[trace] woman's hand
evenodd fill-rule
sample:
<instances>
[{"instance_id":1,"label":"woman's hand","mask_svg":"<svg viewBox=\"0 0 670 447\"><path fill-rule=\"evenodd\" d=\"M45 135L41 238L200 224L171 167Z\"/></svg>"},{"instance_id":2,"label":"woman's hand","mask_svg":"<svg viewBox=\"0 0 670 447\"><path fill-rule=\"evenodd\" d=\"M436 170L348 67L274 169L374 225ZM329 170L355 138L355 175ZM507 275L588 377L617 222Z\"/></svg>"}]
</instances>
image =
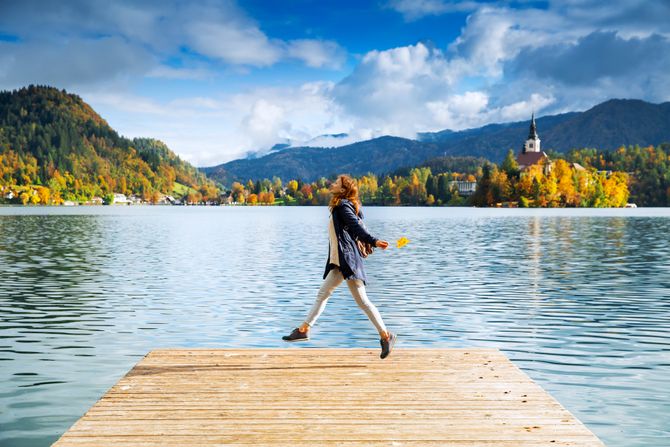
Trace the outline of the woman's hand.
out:
<instances>
[{"instance_id":1,"label":"woman's hand","mask_svg":"<svg viewBox=\"0 0 670 447\"><path fill-rule=\"evenodd\" d=\"M380 248L384 250L388 247L389 243L387 241L383 240L377 240L376 243L376 247Z\"/></svg>"}]
</instances>

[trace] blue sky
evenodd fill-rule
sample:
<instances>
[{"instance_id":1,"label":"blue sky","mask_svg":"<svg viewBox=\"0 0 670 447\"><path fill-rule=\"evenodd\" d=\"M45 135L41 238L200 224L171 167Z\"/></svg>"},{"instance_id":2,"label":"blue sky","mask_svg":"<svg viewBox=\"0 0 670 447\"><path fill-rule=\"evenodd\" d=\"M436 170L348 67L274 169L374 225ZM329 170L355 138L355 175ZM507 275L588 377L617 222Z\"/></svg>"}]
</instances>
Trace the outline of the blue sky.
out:
<instances>
[{"instance_id":1,"label":"blue sky","mask_svg":"<svg viewBox=\"0 0 670 447\"><path fill-rule=\"evenodd\" d=\"M19 2L0 2L0 89L13 89L32 83L52 85L80 95L124 136L151 136L163 140L181 156L199 166L218 164L254 152L262 153L278 142L332 146L388 134L412 137L418 132L477 127L490 123L527 119L533 110L540 115L586 109L609 98L639 98L654 102L670 101L670 3L665 1L617 0L507 1L503 2L432 0L324 1L308 0L185 1L181 0L93 2L87 0L53 1L26 0ZM347 133L347 138L334 139L320 135Z\"/></svg>"}]
</instances>

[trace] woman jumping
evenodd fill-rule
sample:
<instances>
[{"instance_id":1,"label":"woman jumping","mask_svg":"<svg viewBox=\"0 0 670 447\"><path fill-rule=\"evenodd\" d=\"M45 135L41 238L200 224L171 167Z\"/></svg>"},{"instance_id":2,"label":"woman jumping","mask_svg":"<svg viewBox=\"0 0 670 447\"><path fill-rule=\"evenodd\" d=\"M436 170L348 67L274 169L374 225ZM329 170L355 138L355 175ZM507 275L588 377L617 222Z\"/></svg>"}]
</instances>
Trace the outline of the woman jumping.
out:
<instances>
[{"instance_id":1,"label":"woman jumping","mask_svg":"<svg viewBox=\"0 0 670 447\"><path fill-rule=\"evenodd\" d=\"M331 198L329 205L330 213L329 230L329 254L324 274L324 281L317 295L316 300L301 326L294 329L290 335L281 337L289 342L309 340L309 331L325 308L328 299L336 288L345 280L353 297L360 308L365 312L380 334L381 358L386 358L391 351L396 339L396 335L388 331L375 305L368 300L365 287L366 277L362 257L357 246L356 239L382 249L388 248L388 242L374 238L358 220L363 218L361 211L356 181L346 175L340 175L330 188Z\"/></svg>"}]
</instances>

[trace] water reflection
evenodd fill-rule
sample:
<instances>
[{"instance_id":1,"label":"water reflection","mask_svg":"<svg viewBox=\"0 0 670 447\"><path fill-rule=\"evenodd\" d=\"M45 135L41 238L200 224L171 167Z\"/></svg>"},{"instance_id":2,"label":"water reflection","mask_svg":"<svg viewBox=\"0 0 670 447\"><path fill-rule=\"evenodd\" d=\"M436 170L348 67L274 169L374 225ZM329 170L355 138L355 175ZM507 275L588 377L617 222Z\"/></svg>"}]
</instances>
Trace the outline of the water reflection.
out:
<instances>
[{"instance_id":1,"label":"water reflection","mask_svg":"<svg viewBox=\"0 0 670 447\"><path fill-rule=\"evenodd\" d=\"M320 284L327 252L327 212L320 208L143 208L64 209L0 208L0 374L0 445L49 445L149 349L172 346L248 346L285 347L279 336L303 318ZM658 211L407 209L369 208L366 214L372 232L393 241L403 235L412 241L406 248L377 252L367 260L370 298L378 305L388 325L400 333L402 346L498 346L611 446L660 446L669 438L670 348L670 213ZM375 331L343 287L335 293L314 332L310 346L377 347Z\"/></svg>"}]
</instances>

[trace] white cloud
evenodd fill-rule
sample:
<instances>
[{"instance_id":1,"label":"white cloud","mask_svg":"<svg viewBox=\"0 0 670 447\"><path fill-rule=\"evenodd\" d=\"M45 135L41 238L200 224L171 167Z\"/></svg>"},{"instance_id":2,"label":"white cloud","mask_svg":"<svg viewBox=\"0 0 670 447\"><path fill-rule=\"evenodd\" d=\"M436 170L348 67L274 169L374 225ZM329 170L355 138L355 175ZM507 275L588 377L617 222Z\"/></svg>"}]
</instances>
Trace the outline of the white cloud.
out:
<instances>
[{"instance_id":1,"label":"white cloud","mask_svg":"<svg viewBox=\"0 0 670 447\"><path fill-rule=\"evenodd\" d=\"M192 48L199 53L209 57L220 59L228 63L234 64L258 66L269 66L277 62L282 56L281 42L271 40L255 26L230 20L224 23L210 22L195 22L190 24L187 29Z\"/></svg>"},{"instance_id":2,"label":"white cloud","mask_svg":"<svg viewBox=\"0 0 670 447\"><path fill-rule=\"evenodd\" d=\"M407 135L410 131L401 127L420 125L421 114L417 114L417 109L424 107L426 102L435 98L437 92L440 97L452 90L455 79L450 76L448 64L440 50L420 44L383 51L372 51L365 55L353 73L336 85L333 93L336 100L341 104L345 111L358 118L362 126L388 130Z\"/></svg>"},{"instance_id":3,"label":"white cloud","mask_svg":"<svg viewBox=\"0 0 670 447\"><path fill-rule=\"evenodd\" d=\"M285 109L279 105L262 98L260 98L253 103L249 112L241 122L240 129L240 134L253 136L253 140L260 147L272 146L289 131L290 124L284 121Z\"/></svg>"},{"instance_id":4,"label":"white cloud","mask_svg":"<svg viewBox=\"0 0 670 447\"><path fill-rule=\"evenodd\" d=\"M324 67L337 69L342 66L346 58L346 53L343 48L333 41L326 41L311 39L298 39L287 42L286 54L290 57L304 61L309 67L320 68Z\"/></svg>"},{"instance_id":5,"label":"white cloud","mask_svg":"<svg viewBox=\"0 0 670 447\"><path fill-rule=\"evenodd\" d=\"M449 58L441 50L420 44L383 51L373 51L365 55L362 61L353 73L335 86L333 93L346 112L356 119L356 125L374 135L389 133L412 138L418 132L448 128L456 130L483 125L498 115L489 108L489 93L481 88L466 90L462 86L467 79L466 73L470 72L469 64L478 64L478 58L474 62L459 56Z\"/></svg>"},{"instance_id":6,"label":"white cloud","mask_svg":"<svg viewBox=\"0 0 670 447\"><path fill-rule=\"evenodd\" d=\"M527 100L523 100L503 106L492 111L497 121L503 121L501 122L523 120L528 118L528 110L534 112L545 109L548 106L554 103L555 99L552 95L545 95L533 92Z\"/></svg>"},{"instance_id":7,"label":"white cloud","mask_svg":"<svg viewBox=\"0 0 670 447\"><path fill-rule=\"evenodd\" d=\"M305 83L297 88L271 88L257 89L250 93L234 95L228 104L242 116L237 128L239 152L265 152L275 144L284 141L291 141L297 145L323 133L338 133L348 130L351 126L340 108L332 99L331 94L334 84L327 82Z\"/></svg>"},{"instance_id":8,"label":"white cloud","mask_svg":"<svg viewBox=\"0 0 670 447\"><path fill-rule=\"evenodd\" d=\"M470 121L475 117L485 111L488 104L488 97L485 93L478 91L473 91L462 94L451 95L443 100L426 102L426 107L432 114L432 120L442 128L459 129L468 127L472 127Z\"/></svg>"},{"instance_id":9,"label":"white cloud","mask_svg":"<svg viewBox=\"0 0 670 447\"><path fill-rule=\"evenodd\" d=\"M443 0L391 0L388 4L389 7L399 12L409 21L416 20L425 16L432 15L439 15L451 12L465 12L475 10L481 3L474 1L461 1L457 0L453 1Z\"/></svg>"},{"instance_id":10,"label":"white cloud","mask_svg":"<svg viewBox=\"0 0 670 447\"><path fill-rule=\"evenodd\" d=\"M458 71L458 76L473 76L480 75L490 77L500 76L501 72L500 62L511 56L518 50L521 39L516 36L521 33L528 43L536 41L528 30L520 30L513 28L514 23L506 10L484 8L468 17L466 26L459 37L449 47L450 54L454 59L453 65Z\"/></svg>"}]
</instances>

